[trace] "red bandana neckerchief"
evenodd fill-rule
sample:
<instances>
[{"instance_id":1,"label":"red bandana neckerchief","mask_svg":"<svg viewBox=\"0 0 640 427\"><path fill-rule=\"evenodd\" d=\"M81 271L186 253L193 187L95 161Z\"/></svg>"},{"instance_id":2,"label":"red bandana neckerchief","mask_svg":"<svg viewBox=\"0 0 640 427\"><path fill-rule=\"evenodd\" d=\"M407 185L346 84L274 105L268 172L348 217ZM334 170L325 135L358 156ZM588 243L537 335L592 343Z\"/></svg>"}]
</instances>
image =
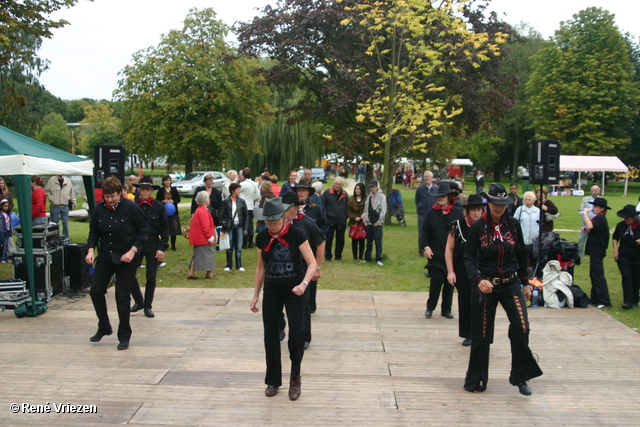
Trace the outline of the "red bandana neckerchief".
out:
<instances>
[{"instance_id":1,"label":"red bandana neckerchief","mask_svg":"<svg viewBox=\"0 0 640 427\"><path fill-rule=\"evenodd\" d=\"M294 219L289 223L294 223L303 218L306 214L303 212L301 212L299 211Z\"/></svg>"},{"instance_id":2,"label":"red bandana neckerchief","mask_svg":"<svg viewBox=\"0 0 640 427\"><path fill-rule=\"evenodd\" d=\"M468 226L471 227L473 223L473 221L469 216L465 216L465 219Z\"/></svg>"},{"instance_id":3,"label":"red bandana neckerchief","mask_svg":"<svg viewBox=\"0 0 640 427\"><path fill-rule=\"evenodd\" d=\"M444 213L442 214L449 214L453 208L454 207L452 204L448 204L446 207L442 207L436 203L432 207L433 209L440 210Z\"/></svg>"},{"instance_id":4,"label":"red bandana neckerchief","mask_svg":"<svg viewBox=\"0 0 640 427\"><path fill-rule=\"evenodd\" d=\"M628 226L628 227L624 235L628 235L627 234L633 238L635 238L633 231L640 223L640 222L635 221L632 225Z\"/></svg>"},{"instance_id":5,"label":"red bandana neckerchief","mask_svg":"<svg viewBox=\"0 0 640 427\"><path fill-rule=\"evenodd\" d=\"M155 199L152 197L150 197L146 200L139 200L139 206L143 206L141 205L146 204L151 207L153 207L152 206L151 202Z\"/></svg>"},{"instance_id":6,"label":"red bandana neckerchief","mask_svg":"<svg viewBox=\"0 0 640 427\"><path fill-rule=\"evenodd\" d=\"M117 203L113 206L112 206L105 202L105 206L108 207L106 208L112 211L115 211L118 206L119 206L120 202L120 201Z\"/></svg>"},{"instance_id":7,"label":"red bandana neckerchief","mask_svg":"<svg viewBox=\"0 0 640 427\"><path fill-rule=\"evenodd\" d=\"M277 236L273 234L269 229L268 233L271 238L271 239L267 246L265 247L264 252L268 252L270 250L271 246L275 240L278 240L281 244L287 248L290 246L288 244L282 237L287 234L289 230L290 224L289 222L285 221L282 228Z\"/></svg>"}]
</instances>

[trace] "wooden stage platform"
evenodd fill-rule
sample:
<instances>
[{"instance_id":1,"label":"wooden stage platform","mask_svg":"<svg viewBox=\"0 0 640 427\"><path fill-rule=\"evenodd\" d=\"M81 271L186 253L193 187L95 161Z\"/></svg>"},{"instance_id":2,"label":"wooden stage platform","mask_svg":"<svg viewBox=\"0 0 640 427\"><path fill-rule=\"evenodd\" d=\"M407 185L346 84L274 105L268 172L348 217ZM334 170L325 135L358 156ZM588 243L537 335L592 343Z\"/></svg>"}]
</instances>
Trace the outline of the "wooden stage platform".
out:
<instances>
[{"instance_id":1,"label":"wooden stage platform","mask_svg":"<svg viewBox=\"0 0 640 427\"><path fill-rule=\"evenodd\" d=\"M133 334L130 349L118 352L115 334L97 343L88 342L98 326L89 296L72 300L61 296L50 303L50 310L36 318L17 319L11 311L0 313L1 354L0 415L3 425L73 426L122 425L254 426L273 425L320 426L346 425L401 426L555 425L640 426L640 335L598 309L530 309L531 348L538 357L545 375L530 382L534 395L526 398L507 382L510 363L506 316L499 310L487 392L470 394L462 389L469 349L461 346L457 321L443 318L437 311L431 320L423 317L427 293L344 291L318 291L318 310L313 316L313 340L302 364L302 396L295 403L288 399L287 373L280 393L271 399L264 396L264 357L261 316L248 310L252 289L158 289L154 309L157 318L148 319L140 312L132 314ZM53 405L95 405L95 413L57 413ZM51 413L23 413L24 405L51 405ZM113 289L108 293L110 314L115 331L117 324ZM289 365L285 344L283 366L287 372ZM13 402L19 405L18 413L11 412Z\"/></svg>"}]
</instances>

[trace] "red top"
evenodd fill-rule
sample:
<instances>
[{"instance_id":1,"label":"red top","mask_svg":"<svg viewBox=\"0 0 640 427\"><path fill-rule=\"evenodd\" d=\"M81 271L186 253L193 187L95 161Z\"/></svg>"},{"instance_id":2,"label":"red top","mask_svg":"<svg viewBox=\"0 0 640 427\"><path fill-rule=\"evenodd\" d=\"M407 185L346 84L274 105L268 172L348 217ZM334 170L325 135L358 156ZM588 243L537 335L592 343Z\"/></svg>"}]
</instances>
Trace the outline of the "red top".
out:
<instances>
[{"instance_id":1,"label":"red top","mask_svg":"<svg viewBox=\"0 0 640 427\"><path fill-rule=\"evenodd\" d=\"M47 201L45 190L41 187L37 187L32 193L32 218L46 217L46 199Z\"/></svg>"},{"instance_id":2,"label":"red top","mask_svg":"<svg viewBox=\"0 0 640 427\"><path fill-rule=\"evenodd\" d=\"M190 227L189 240L189 244L193 246L206 245L211 244L208 239L215 235L214 223L211 215L207 208L203 205L199 205L194 212Z\"/></svg>"},{"instance_id":3,"label":"red top","mask_svg":"<svg viewBox=\"0 0 640 427\"><path fill-rule=\"evenodd\" d=\"M281 187L275 183L272 182L271 184L272 186L272 191L276 197L280 197Z\"/></svg>"}]
</instances>

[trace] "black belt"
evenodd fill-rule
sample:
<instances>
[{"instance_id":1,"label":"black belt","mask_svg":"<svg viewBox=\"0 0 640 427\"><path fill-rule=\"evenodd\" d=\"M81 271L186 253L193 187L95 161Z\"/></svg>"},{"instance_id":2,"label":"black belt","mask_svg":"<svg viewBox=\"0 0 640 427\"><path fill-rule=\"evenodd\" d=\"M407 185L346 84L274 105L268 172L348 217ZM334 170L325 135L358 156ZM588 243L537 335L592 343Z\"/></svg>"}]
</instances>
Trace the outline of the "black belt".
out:
<instances>
[{"instance_id":1,"label":"black belt","mask_svg":"<svg viewBox=\"0 0 640 427\"><path fill-rule=\"evenodd\" d=\"M147 237L149 238L147 239L159 239L159 236L157 235L152 235Z\"/></svg>"},{"instance_id":2,"label":"black belt","mask_svg":"<svg viewBox=\"0 0 640 427\"><path fill-rule=\"evenodd\" d=\"M517 277L516 273L514 273L510 275L510 276L502 278L488 278L487 276L486 280L490 281L493 285L498 285L510 282L511 281Z\"/></svg>"}]
</instances>

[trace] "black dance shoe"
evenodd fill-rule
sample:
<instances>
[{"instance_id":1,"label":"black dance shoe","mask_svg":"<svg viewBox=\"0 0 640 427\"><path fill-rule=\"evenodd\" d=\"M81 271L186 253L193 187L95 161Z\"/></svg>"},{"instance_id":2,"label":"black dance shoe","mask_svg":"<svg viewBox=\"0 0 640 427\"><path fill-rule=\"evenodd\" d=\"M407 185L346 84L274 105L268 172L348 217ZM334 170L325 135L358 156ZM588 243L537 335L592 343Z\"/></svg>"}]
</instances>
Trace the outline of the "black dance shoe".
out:
<instances>
[{"instance_id":1,"label":"black dance shoe","mask_svg":"<svg viewBox=\"0 0 640 427\"><path fill-rule=\"evenodd\" d=\"M527 381L521 381L523 382L519 382L515 385L518 387L519 391L522 395L528 396L532 395L532 391L530 387L526 382Z\"/></svg>"},{"instance_id":2,"label":"black dance shoe","mask_svg":"<svg viewBox=\"0 0 640 427\"><path fill-rule=\"evenodd\" d=\"M107 335L107 336L112 334L112 332L104 333L100 331L98 331L94 336L90 337L90 342L99 342L102 338L103 336Z\"/></svg>"}]
</instances>

